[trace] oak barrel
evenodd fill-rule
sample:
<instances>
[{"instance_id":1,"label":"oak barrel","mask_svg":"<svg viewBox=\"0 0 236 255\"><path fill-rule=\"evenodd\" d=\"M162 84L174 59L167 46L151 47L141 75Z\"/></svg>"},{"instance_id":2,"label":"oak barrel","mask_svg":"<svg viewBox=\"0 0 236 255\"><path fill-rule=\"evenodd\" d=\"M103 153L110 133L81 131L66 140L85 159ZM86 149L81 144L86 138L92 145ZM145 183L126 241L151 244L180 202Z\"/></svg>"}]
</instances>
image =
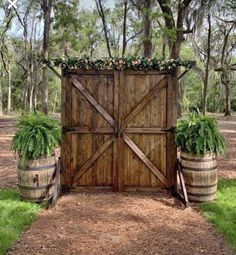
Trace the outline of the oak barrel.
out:
<instances>
[{"instance_id":1,"label":"oak barrel","mask_svg":"<svg viewBox=\"0 0 236 255\"><path fill-rule=\"evenodd\" d=\"M181 152L181 164L182 164L186 188L189 200L198 202L214 200L216 196L218 177L217 165L216 156L213 154L208 154L200 156L192 155L187 153Z\"/></svg>"},{"instance_id":2,"label":"oak barrel","mask_svg":"<svg viewBox=\"0 0 236 255\"><path fill-rule=\"evenodd\" d=\"M40 202L49 200L52 196L54 191L55 180L56 168L56 161L54 156L50 157L42 158L35 160L26 160L24 163L20 158L18 165L18 187L20 195L23 200L35 202Z\"/></svg>"}]
</instances>

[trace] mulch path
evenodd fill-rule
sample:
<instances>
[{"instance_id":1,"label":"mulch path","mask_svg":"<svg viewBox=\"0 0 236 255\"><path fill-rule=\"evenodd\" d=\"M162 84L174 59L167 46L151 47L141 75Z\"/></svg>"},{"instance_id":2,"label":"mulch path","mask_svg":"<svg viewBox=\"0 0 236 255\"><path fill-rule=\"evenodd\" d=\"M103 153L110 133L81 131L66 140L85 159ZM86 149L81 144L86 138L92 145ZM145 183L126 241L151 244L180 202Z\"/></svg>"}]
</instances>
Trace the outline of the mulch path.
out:
<instances>
[{"instance_id":1,"label":"mulch path","mask_svg":"<svg viewBox=\"0 0 236 255\"><path fill-rule=\"evenodd\" d=\"M206 255L231 254L223 240L214 229L199 213L192 209L183 210L170 195L165 193L147 194L104 193L82 194L73 194L62 197L59 202L56 208L43 212L39 218L22 237L9 254L13 255L39 254L76 255L105 255L109 254L130 255L145 255L164 254L169 255L173 254L190 255L197 255L202 254Z\"/></svg>"},{"instance_id":2,"label":"mulch path","mask_svg":"<svg viewBox=\"0 0 236 255\"><path fill-rule=\"evenodd\" d=\"M226 155L219 157L218 163L219 175L221 178L225 178L236 179L236 116L232 116L234 117L218 117L221 131L225 138L227 142L227 151Z\"/></svg>"},{"instance_id":3,"label":"mulch path","mask_svg":"<svg viewBox=\"0 0 236 255\"><path fill-rule=\"evenodd\" d=\"M235 253L228 248L222 236L218 234L212 225L208 223L198 210L196 205L191 209L186 209L166 191L161 191L156 193L131 193L91 192L67 195L60 198L56 207L48 210L43 210L39 217L25 233L23 233L22 237L9 252L10 255L46 254L81 255L105 255L109 254L126 255L158 255L170 255L174 254L189 255L209 254L214 255L230 255ZM3 132L0 127L0 187L16 187L16 157L9 151L11 138L14 132L14 128L8 128ZM236 156L233 148L236 142L236 134L232 132L224 132L229 144L229 150L226 156L220 158L219 167L220 177L236 178ZM220 123L222 129L236 131L236 121L223 119Z\"/></svg>"},{"instance_id":4,"label":"mulch path","mask_svg":"<svg viewBox=\"0 0 236 255\"><path fill-rule=\"evenodd\" d=\"M5 118L0 118L0 188L9 188L13 187L16 188L17 171L17 159L15 154L10 150L11 144L11 143L15 130L14 124L15 124L14 118L10 117L3 117Z\"/></svg>"}]
</instances>

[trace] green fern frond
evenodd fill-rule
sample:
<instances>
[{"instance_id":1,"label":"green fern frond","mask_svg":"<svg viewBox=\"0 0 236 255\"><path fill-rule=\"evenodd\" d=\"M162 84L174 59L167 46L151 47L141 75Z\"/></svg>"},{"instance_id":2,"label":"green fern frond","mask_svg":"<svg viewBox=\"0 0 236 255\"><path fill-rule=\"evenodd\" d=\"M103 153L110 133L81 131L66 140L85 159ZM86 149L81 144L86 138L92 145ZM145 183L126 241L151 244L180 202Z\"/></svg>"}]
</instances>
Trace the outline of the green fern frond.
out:
<instances>
[{"instance_id":1,"label":"green fern frond","mask_svg":"<svg viewBox=\"0 0 236 255\"><path fill-rule=\"evenodd\" d=\"M224 138L220 133L219 128L217 122L214 118L208 116L198 115L189 115L179 120L178 120L177 124L175 140L177 146L181 148L183 151L198 155L203 155L207 153L214 153L218 155L225 153L226 149L226 144Z\"/></svg>"},{"instance_id":2,"label":"green fern frond","mask_svg":"<svg viewBox=\"0 0 236 255\"><path fill-rule=\"evenodd\" d=\"M11 147L13 151L17 152L23 161L30 159L37 159L41 157L50 156L54 153L55 148L56 148L60 145L61 137L61 132L59 122L53 118L48 117L43 114L27 114L22 117L19 121L17 127L17 131L13 139L12 145Z\"/></svg>"}]
</instances>

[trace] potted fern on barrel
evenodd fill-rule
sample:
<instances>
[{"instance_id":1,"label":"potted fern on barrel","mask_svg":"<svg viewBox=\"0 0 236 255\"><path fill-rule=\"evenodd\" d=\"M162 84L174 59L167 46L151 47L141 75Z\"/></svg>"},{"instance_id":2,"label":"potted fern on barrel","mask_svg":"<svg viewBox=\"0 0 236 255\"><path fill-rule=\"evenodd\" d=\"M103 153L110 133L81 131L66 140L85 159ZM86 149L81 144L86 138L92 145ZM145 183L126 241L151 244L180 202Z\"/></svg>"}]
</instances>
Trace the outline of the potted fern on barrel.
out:
<instances>
[{"instance_id":1,"label":"potted fern on barrel","mask_svg":"<svg viewBox=\"0 0 236 255\"><path fill-rule=\"evenodd\" d=\"M215 119L209 116L197 115L190 115L181 119L177 122L176 135L176 144L181 150L180 158L183 169L186 187L189 199L193 201L207 201L215 199L217 188L218 178L217 163L216 156L225 152L226 147L224 139L220 133L218 125Z\"/></svg>"},{"instance_id":2,"label":"potted fern on barrel","mask_svg":"<svg viewBox=\"0 0 236 255\"><path fill-rule=\"evenodd\" d=\"M18 164L18 186L21 197L25 200L36 202L48 201L52 197L54 190L55 180L56 160L54 150L60 145L60 127L58 121L42 114L28 114L21 118L17 126L17 130L12 143L12 149L19 155Z\"/></svg>"}]
</instances>

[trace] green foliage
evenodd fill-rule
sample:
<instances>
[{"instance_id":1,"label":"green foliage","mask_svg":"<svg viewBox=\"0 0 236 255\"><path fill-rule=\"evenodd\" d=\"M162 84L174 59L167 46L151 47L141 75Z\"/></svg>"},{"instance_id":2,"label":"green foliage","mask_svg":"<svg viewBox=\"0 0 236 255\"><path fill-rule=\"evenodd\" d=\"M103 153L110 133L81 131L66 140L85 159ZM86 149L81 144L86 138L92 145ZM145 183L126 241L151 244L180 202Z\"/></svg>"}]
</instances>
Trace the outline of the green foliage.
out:
<instances>
[{"instance_id":1,"label":"green foliage","mask_svg":"<svg viewBox=\"0 0 236 255\"><path fill-rule=\"evenodd\" d=\"M176 138L175 138L177 146L181 148L181 150L192 154L201 155L208 153L223 154L226 148L225 142L223 136L220 134L217 122L214 118L207 116L193 114L178 120L177 124L176 133Z\"/></svg>"},{"instance_id":2,"label":"green foliage","mask_svg":"<svg viewBox=\"0 0 236 255\"><path fill-rule=\"evenodd\" d=\"M143 57L130 56L126 58L107 58L94 60L86 57L79 59L75 58L75 59L71 58L66 60L60 58L50 60L50 64L57 66L60 66L66 69L82 69L87 70L91 69L95 70L112 69L122 70L126 69L135 70L171 70L175 69L179 66L183 66L187 69L191 68L192 64L191 62L178 59L175 60L171 59L168 60L155 58L150 59Z\"/></svg>"},{"instance_id":3,"label":"green foliage","mask_svg":"<svg viewBox=\"0 0 236 255\"><path fill-rule=\"evenodd\" d=\"M201 208L209 221L215 225L219 232L223 233L226 236L229 243L232 247L236 249L236 180L220 180L217 193L217 199L213 202L206 202L201 204Z\"/></svg>"},{"instance_id":4,"label":"green foliage","mask_svg":"<svg viewBox=\"0 0 236 255\"><path fill-rule=\"evenodd\" d=\"M236 99L233 99L231 102L231 107L233 111L236 111Z\"/></svg>"},{"instance_id":5,"label":"green foliage","mask_svg":"<svg viewBox=\"0 0 236 255\"><path fill-rule=\"evenodd\" d=\"M191 70L190 72L185 75L181 81L182 91L183 95L182 108L183 112L188 112L191 108L196 107L201 110L202 106L202 94L203 84L201 80L194 70Z\"/></svg>"},{"instance_id":6,"label":"green foliage","mask_svg":"<svg viewBox=\"0 0 236 255\"><path fill-rule=\"evenodd\" d=\"M42 114L30 114L23 116L20 120L18 124L18 129L13 139L12 145L12 149L19 154L23 162L28 159L37 159L41 157L49 156L53 155L55 148L59 146L60 142L60 127L58 121L52 118L46 116Z\"/></svg>"},{"instance_id":7,"label":"green foliage","mask_svg":"<svg viewBox=\"0 0 236 255\"><path fill-rule=\"evenodd\" d=\"M39 205L27 202L20 201L19 194L14 190L0 190L0 255L5 255L12 244L18 239L21 232L35 220L41 208Z\"/></svg>"}]
</instances>

